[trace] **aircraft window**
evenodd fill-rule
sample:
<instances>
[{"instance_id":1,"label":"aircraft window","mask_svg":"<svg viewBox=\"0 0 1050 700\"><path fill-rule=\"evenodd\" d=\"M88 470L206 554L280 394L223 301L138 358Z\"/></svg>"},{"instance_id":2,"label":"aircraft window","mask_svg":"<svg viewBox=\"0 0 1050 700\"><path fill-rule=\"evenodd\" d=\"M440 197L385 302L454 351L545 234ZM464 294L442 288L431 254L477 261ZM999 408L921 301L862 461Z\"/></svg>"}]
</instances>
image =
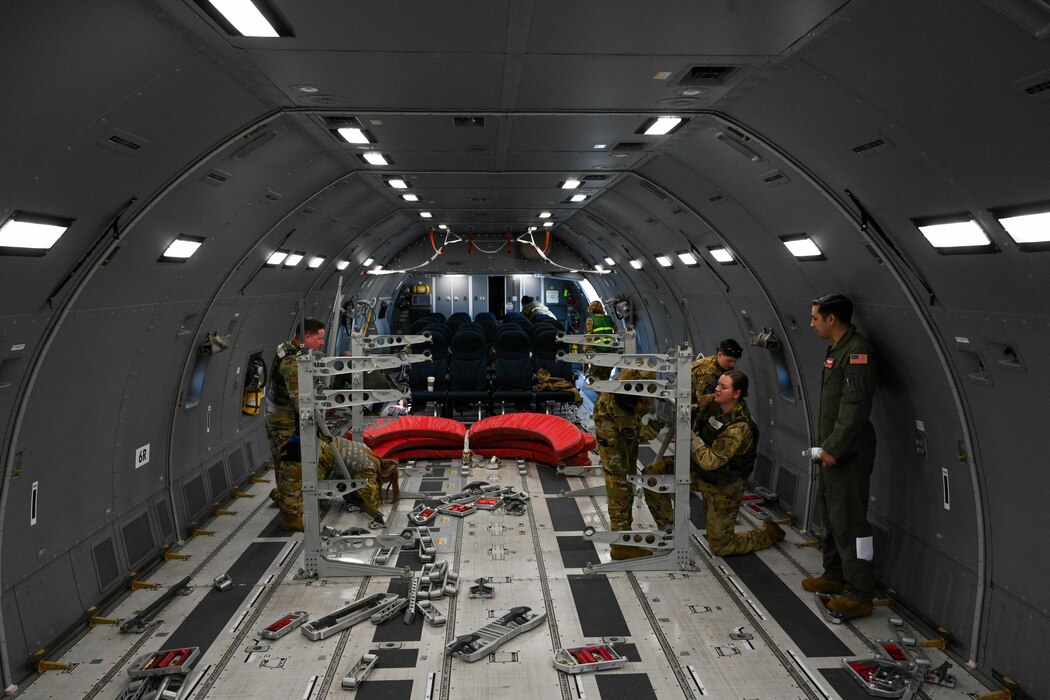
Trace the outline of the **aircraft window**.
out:
<instances>
[{"instance_id":1,"label":"aircraft window","mask_svg":"<svg viewBox=\"0 0 1050 700\"><path fill-rule=\"evenodd\" d=\"M792 402L796 402L796 397L790 372L785 354L781 347L771 350L771 355L776 375L780 395L785 399Z\"/></svg>"},{"instance_id":2,"label":"aircraft window","mask_svg":"<svg viewBox=\"0 0 1050 700\"><path fill-rule=\"evenodd\" d=\"M0 227L0 254L40 256L52 247L72 224L73 220L38 215L17 211Z\"/></svg>"},{"instance_id":3,"label":"aircraft window","mask_svg":"<svg viewBox=\"0 0 1050 700\"><path fill-rule=\"evenodd\" d=\"M992 210L993 214L1021 250L1028 251L1037 251L1050 250L1050 204L1043 204L1031 206L997 210Z\"/></svg>"},{"instance_id":4,"label":"aircraft window","mask_svg":"<svg viewBox=\"0 0 1050 700\"><path fill-rule=\"evenodd\" d=\"M998 247L993 243L984 230L969 214L960 214L932 218L912 219L914 224L933 247L941 254L959 254L989 252L998 252Z\"/></svg>"},{"instance_id":5,"label":"aircraft window","mask_svg":"<svg viewBox=\"0 0 1050 700\"><path fill-rule=\"evenodd\" d=\"M199 405L203 389L207 369L210 359L210 355L198 355L195 362L187 392L184 408L189 410Z\"/></svg>"},{"instance_id":6,"label":"aircraft window","mask_svg":"<svg viewBox=\"0 0 1050 700\"><path fill-rule=\"evenodd\" d=\"M781 237L781 240L791 253L800 261L815 261L826 260L826 257L813 240L803 233L797 235L785 236Z\"/></svg>"}]
</instances>

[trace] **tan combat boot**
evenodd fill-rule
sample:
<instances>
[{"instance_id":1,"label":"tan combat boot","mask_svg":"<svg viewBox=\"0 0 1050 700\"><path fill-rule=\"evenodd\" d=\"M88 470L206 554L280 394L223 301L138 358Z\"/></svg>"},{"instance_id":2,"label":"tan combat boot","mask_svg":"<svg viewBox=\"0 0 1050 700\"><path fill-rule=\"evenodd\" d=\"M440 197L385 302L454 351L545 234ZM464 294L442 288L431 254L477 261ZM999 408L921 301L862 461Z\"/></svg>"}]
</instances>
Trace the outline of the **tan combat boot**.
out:
<instances>
[{"instance_id":1,"label":"tan combat boot","mask_svg":"<svg viewBox=\"0 0 1050 700\"><path fill-rule=\"evenodd\" d=\"M762 525L762 530L768 534L773 544L782 540L786 537L786 532L779 525L769 520L765 520Z\"/></svg>"},{"instance_id":2,"label":"tan combat boot","mask_svg":"<svg viewBox=\"0 0 1050 700\"><path fill-rule=\"evenodd\" d=\"M651 555L652 551L648 549L627 545L622 545L614 544L610 546L610 555L612 560L621 560L647 556Z\"/></svg>"},{"instance_id":3,"label":"tan combat boot","mask_svg":"<svg viewBox=\"0 0 1050 700\"><path fill-rule=\"evenodd\" d=\"M822 575L820 577L803 579L801 586L807 591L818 593L833 594L840 594L845 591L843 582L827 578Z\"/></svg>"},{"instance_id":4,"label":"tan combat boot","mask_svg":"<svg viewBox=\"0 0 1050 700\"><path fill-rule=\"evenodd\" d=\"M873 607L870 602L861 602L847 596L838 596L829 601L826 605L829 609L841 614L847 619L851 619L868 616L872 615Z\"/></svg>"},{"instance_id":5,"label":"tan combat boot","mask_svg":"<svg viewBox=\"0 0 1050 700\"><path fill-rule=\"evenodd\" d=\"M301 514L296 516L287 516L283 518L280 528L282 531L291 532L302 532L304 528Z\"/></svg>"}]
</instances>

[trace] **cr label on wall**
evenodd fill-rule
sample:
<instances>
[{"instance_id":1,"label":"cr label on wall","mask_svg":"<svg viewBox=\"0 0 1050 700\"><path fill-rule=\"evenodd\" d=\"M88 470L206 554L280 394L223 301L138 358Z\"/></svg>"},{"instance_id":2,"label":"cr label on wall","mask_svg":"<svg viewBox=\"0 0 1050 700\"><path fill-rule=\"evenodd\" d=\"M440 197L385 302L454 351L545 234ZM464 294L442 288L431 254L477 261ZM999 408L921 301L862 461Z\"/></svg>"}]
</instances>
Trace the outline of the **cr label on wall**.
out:
<instances>
[{"instance_id":1,"label":"cr label on wall","mask_svg":"<svg viewBox=\"0 0 1050 700\"><path fill-rule=\"evenodd\" d=\"M150 459L150 443L147 444L137 449L135 453L135 469L138 469L148 463Z\"/></svg>"}]
</instances>

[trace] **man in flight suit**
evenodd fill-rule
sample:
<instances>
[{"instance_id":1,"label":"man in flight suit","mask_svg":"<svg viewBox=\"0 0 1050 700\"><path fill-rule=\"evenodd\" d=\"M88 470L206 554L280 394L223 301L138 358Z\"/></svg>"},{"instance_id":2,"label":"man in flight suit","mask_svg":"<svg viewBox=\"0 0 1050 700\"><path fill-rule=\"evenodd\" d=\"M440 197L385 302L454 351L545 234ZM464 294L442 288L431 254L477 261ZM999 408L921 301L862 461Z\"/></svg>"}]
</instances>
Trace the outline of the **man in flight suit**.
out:
<instances>
[{"instance_id":1,"label":"man in flight suit","mask_svg":"<svg viewBox=\"0 0 1050 700\"><path fill-rule=\"evenodd\" d=\"M822 339L831 341L823 365L817 444L823 450L819 472L818 497L824 509L825 531L822 546L824 572L820 577L804 579L801 584L806 591L842 594L828 602L829 608L849 618L871 615L875 584L871 561L873 554L871 527L867 519L870 479L874 464L877 437L869 419L875 388L875 356L872 344L852 326L853 303L842 294L828 294L812 301L810 324Z\"/></svg>"},{"instance_id":2,"label":"man in flight suit","mask_svg":"<svg viewBox=\"0 0 1050 700\"><path fill-rule=\"evenodd\" d=\"M301 346L316 352L324 346L325 328L323 322L308 317L304 323L304 338L297 335L291 340L280 345L272 362L268 385L265 424L275 470L276 500L282 515L281 530L302 532L302 474L299 438L298 399L299 394L297 356ZM323 449L318 464L320 477L324 479L332 465L332 455Z\"/></svg>"},{"instance_id":3,"label":"man in flight suit","mask_svg":"<svg viewBox=\"0 0 1050 700\"><path fill-rule=\"evenodd\" d=\"M698 404L701 396L712 393L719 378L723 373L734 369L736 361L742 357L742 348L734 339L725 339L719 345L715 355L702 358L694 362L691 367L691 382L693 393L693 402Z\"/></svg>"},{"instance_id":4,"label":"man in flight suit","mask_svg":"<svg viewBox=\"0 0 1050 700\"><path fill-rule=\"evenodd\" d=\"M707 537L712 553L719 556L741 554L766 548L783 539L786 533L777 525L766 519L760 528L737 533L735 527L744 491L745 481L752 471L757 457L758 430L747 409L745 401L749 384L748 379L741 371L730 370L719 377L713 394L701 396L692 430L691 441L691 473L693 490L701 492L705 507ZM645 496L658 528L665 529L672 527L674 520L672 496L646 490ZM674 474L673 458L656 461L644 470L644 474Z\"/></svg>"},{"instance_id":5,"label":"man in flight suit","mask_svg":"<svg viewBox=\"0 0 1050 700\"><path fill-rule=\"evenodd\" d=\"M601 393L595 404L593 414L599 454L604 468L611 531L633 530L632 506L633 502L633 489L626 477L637 473L637 454L640 440L648 441L654 439L659 431L658 419L643 423L642 416L648 413L650 406L648 397L638 394ZM626 545L613 544L610 549L611 558L618 560L650 555L652 550ZM618 374L617 380L653 379L656 375L650 371L627 369Z\"/></svg>"}]
</instances>

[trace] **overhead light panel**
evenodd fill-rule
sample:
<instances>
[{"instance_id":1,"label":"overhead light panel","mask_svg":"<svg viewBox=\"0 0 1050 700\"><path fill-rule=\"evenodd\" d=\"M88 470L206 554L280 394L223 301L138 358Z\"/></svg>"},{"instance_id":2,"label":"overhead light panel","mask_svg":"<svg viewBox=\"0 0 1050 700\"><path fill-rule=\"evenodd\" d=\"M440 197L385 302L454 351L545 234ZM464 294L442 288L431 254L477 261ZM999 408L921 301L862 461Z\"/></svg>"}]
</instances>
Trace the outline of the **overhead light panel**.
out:
<instances>
[{"instance_id":1,"label":"overhead light panel","mask_svg":"<svg viewBox=\"0 0 1050 700\"><path fill-rule=\"evenodd\" d=\"M389 163L384 154L376 151L369 151L362 154L362 156L367 163L378 166L389 165Z\"/></svg>"},{"instance_id":2,"label":"overhead light panel","mask_svg":"<svg viewBox=\"0 0 1050 700\"><path fill-rule=\"evenodd\" d=\"M968 214L921 219L913 219L913 222L930 244L940 253L950 254L992 252L999 250L978 223Z\"/></svg>"},{"instance_id":3,"label":"overhead light panel","mask_svg":"<svg viewBox=\"0 0 1050 700\"><path fill-rule=\"evenodd\" d=\"M605 257L604 259L606 263L610 266L614 266L615 265L615 261L610 257Z\"/></svg>"},{"instance_id":4,"label":"overhead light panel","mask_svg":"<svg viewBox=\"0 0 1050 700\"><path fill-rule=\"evenodd\" d=\"M782 242L795 257L802 261L806 261L825 260L826 258L817 245L807 235L802 234L798 235L781 237Z\"/></svg>"},{"instance_id":5,"label":"overhead light panel","mask_svg":"<svg viewBox=\"0 0 1050 700\"><path fill-rule=\"evenodd\" d=\"M349 265L349 261L344 260L340 260L336 265L337 270L341 271L346 269Z\"/></svg>"},{"instance_id":6,"label":"overhead light panel","mask_svg":"<svg viewBox=\"0 0 1050 700\"><path fill-rule=\"evenodd\" d=\"M665 268L672 268L673 264L672 260L667 256L662 255L655 257L658 264Z\"/></svg>"},{"instance_id":7,"label":"overhead light panel","mask_svg":"<svg viewBox=\"0 0 1050 700\"><path fill-rule=\"evenodd\" d=\"M594 267L595 271L599 272L603 272L605 271L601 264L595 264Z\"/></svg>"},{"instance_id":8,"label":"overhead light panel","mask_svg":"<svg viewBox=\"0 0 1050 700\"><path fill-rule=\"evenodd\" d=\"M571 178L564 181L561 185L561 189L575 189L579 187L581 183L578 179Z\"/></svg>"},{"instance_id":9,"label":"overhead light panel","mask_svg":"<svg viewBox=\"0 0 1050 700\"><path fill-rule=\"evenodd\" d=\"M284 266L288 268L293 268L297 266L304 258L305 254L297 252L291 252L287 257L284 262Z\"/></svg>"},{"instance_id":10,"label":"overhead light panel","mask_svg":"<svg viewBox=\"0 0 1050 700\"><path fill-rule=\"evenodd\" d=\"M446 224L439 224L438 228L441 230L447 230L447 228L448 228Z\"/></svg>"},{"instance_id":11,"label":"overhead light panel","mask_svg":"<svg viewBox=\"0 0 1050 700\"><path fill-rule=\"evenodd\" d=\"M677 255L681 262L687 266L696 266L700 263L691 251L678 252Z\"/></svg>"},{"instance_id":12,"label":"overhead light panel","mask_svg":"<svg viewBox=\"0 0 1050 700\"><path fill-rule=\"evenodd\" d=\"M1029 207L1023 209L992 211L999 222L1021 250L1029 251L1044 250L1050 249L1050 205L1040 205L1039 210Z\"/></svg>"},{"instance_id":13,"label":"overhead light panel","mask_svg":"<svg viewBox=\"0 0 1050 700\"><path fill-rule=\"evenodd\" d=\"M638 270L642 269L643 265L643 261L640 259L633 259L628 262L632 268Z\"/></svg>"},{"instance_id":14,"label":"overhead light panel","mask_svg":"<svg viewBox=\"0 0 1050 700\"><path fill-rule=\"evenodd\" d=\"M336 129L340 136L347 142L353 144L369 144L373 143L366 131L360 128L348 127Z\"/></svg>"},{"instance_id":15,"label":"overhead light panel","mask_svg":"<svg viewBox=\"0 0 1050 700\"><path fill-rule=\"evenodd\" d=\"M414 194L403 194L402 197L403 200L409 202L415 202L419 201L419 197Z\"/></svg>"},{"instance_id":16,"label":"overhead light panel","mask_svg":"<svg viewBox=\"0 0 1050 700\"><path fill-rule=\"evenodd\" d=\"M735 264L735 259L731 252L726 247L709 247L708 250L713 259L720 264Z\"/></svg>"},{"instance_id":17,"label":"overhead light panel","mask_svg":"<svg viewBox=\"0 0 1050 700\"><path fill-rule=\"evenodd\" d=\"M388 179L387 184L391 187L395 189L407 189L408 185L404 179Z\"/></svg>"},{"instance_id":18,"label":"overhead light panel","mask_svg":"<svg viewBox=\"0 0 1050 700\"><path fill-rule=\"evenodd\" d=\"M639 131L645 135L665 135L671 133L681 126L686 120L680 117L670 116L662 116L649 120L643 124Z\"/></svg>"},{"instance_id":19,"label":"overhead light panel","mask_svg":"<svg viewBox=\"0 0 1050 700\"><path fill-rule=\"evenodd\" d=\"M170 262L183 262L191 257L202 244L205 239L185 236L178 236L168 247L162 254L160 260Z\"/></svg>"},{"instance_id":20,"label":"overhead light panel","mask_svg":"<svg viewBox=\"0 0 1050 700\"><path fill-rule=\"evenodd\" d=\"M594 144L593 148L597 150L604 149L607 147L607 144Z\"/></svg>"},{"instance_id":21,"label":"overhead light panel","mask_svg":"<svg viewBox=\"0 0 1050 700\"><path fill-rule=\"evenodd\" d=\"M581 202L587 199L587 195L583 194L576 194L571 196L570 201L573 202Z\"/></svg>"},{"instance_id":22,"label":"overhead light panel","mask_svg":"<svg viewBox=\"0 0 1050 700\"><path fill-rule=\"evenodd\" d=\"M266 260L266 265L271 266L278 266L288 257L289 253L286 251L279 250L272 253L270 257Z\"/></svg>"},{"instance_id":23,"label":"overhead light panel","mask_svg":"<svg viewBox=\"0 0 1050 700\"><path fill-rule=\"evenodd\" d=\"M51 248L72 224L72 220L26 213L16 211L0 228L0 254L30 255L39 256Z\"/></svg>"},{"instance_id":24,"label":"overhead light panel","mask_svg":"<svg viewBox=\"0 0 1050 700\"><path fill-rule=\"evenodd\" d=\"M259 38L274 38L290 35L287 31L283 31L274 25L272 12L264 13L256 3L249 0L198 0L199 5L228 31L232 30L244 37Z\"/></svg>"},{"instance_id":25,"label":"overhead light panel","mask_svg":"<svg viewBox=\"0 0 1050 700\"><path fill-rule=\"evenodd\" d=\"M546 228L549 228L553 226L554 225L553 222L549 221L545 222L544 222L543 226Z\"/></svg>"},{"instance_id":26,"label":"overhead light panel","mask_svg":"<svg viewBox=\"0 0 1050 700\"><path fill-rule=\"evenodd\" d=\"M544 211L539 214L539 218L544 219L550 218L552 213L548 211Z\"/></svg>"},{"instance_id":27,"label":"overhead light panel","mask_svg":"<svg viewBox=\"0 0 1050 700\"><path fill-rule=\"evenodd\" d=\"M421 211L420 214L421 218L427 219L432 218L432 213L428 211Z\"/></svg>"},{"instance_id":28,"label":"overhead light panel","mask_svg":"<svg viewBox=\"0 0 1050 700\"><path fill-rule=\"evenodd\" d=\"M363 264L366 267L373 265L374 259L370 257L370 258L366 259Z\"/></svg>"},{"instance_id":29,"label":"overhead light panel","mask_svg":"<svg viewBox=\"0 0 1050 700\"><path fill-rule=\"evenodd\" d=\"M320 267L324 263L325 259L324 257L314 257L309 260L308 267L310 269L316 269Z\"/></svg>"}]
</instances>

